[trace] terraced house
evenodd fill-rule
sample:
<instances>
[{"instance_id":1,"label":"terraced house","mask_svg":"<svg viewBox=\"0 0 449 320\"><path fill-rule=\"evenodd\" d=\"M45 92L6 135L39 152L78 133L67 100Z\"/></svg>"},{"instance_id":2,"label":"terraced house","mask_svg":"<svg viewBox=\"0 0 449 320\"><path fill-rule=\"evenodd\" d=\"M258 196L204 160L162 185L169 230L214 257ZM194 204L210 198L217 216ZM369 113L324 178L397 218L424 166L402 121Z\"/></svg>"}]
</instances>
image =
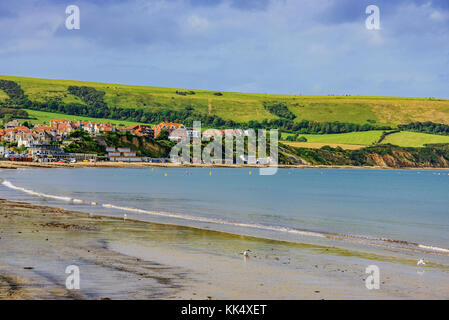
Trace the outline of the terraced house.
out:
<instances>
[{"instance_id":1,"label":"terraced house","mask_svg":"<svg viewBox=\"0 0 449 320\"><path fill-rule=\"evenodd\" d=\"M47 145L51 144L52 141L55 141L55 137L54 137L46 131L42 131L38 132L33 130L32 132L19 134L17 140L18 147L22 147L23 146L28 148L32 145Z\"/></svg>"}]
</instances>

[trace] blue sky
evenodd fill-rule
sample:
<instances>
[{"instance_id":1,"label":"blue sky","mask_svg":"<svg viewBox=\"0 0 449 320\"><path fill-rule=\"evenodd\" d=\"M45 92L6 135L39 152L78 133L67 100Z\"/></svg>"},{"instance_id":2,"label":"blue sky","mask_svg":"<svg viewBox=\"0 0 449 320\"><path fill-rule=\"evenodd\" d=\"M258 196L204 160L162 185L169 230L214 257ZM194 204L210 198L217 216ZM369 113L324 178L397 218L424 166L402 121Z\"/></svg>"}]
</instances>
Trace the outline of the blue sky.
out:
<instances>
[{"instance_id":1,"label":"blue sky","mask_svg":"<svg viewBox=\"0 0 449 320\"><path fill-rule=\"evenodd\" d=\"M185 0L106 0L99 1L23 0L0 2L0 74L171 87L266 93L307 94L342 94L435 97L449 98L449 1L385 0ZM65 7L72 4L79 6L81 13L81 30L67 30L65 26ZM380 8L381 30L366 30L365 25L365 8L372 3Z\"/></svg>"}]
</instances>

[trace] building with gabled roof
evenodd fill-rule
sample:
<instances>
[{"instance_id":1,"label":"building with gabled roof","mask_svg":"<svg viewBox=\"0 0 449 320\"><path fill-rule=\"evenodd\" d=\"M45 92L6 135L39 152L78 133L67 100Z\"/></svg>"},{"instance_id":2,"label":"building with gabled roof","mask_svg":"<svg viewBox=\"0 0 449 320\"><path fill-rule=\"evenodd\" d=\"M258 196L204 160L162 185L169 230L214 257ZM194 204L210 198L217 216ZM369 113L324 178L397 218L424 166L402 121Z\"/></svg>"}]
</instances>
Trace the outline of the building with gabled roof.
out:
<instances>
[{"instance_id":1,"label":"building with gabled roof","mask_svg":"<svg viewBox=\"0 0 449 320\"><path fill-rule=\"evenodd\" d=\"M166 130L170 132L180 129L186 129L186 127L182 124L178 123L166 122L162 122L157 125L155 125L154 130L154 138L157 138L161 132L162 130Z\"/></svg>"}]
</instances>

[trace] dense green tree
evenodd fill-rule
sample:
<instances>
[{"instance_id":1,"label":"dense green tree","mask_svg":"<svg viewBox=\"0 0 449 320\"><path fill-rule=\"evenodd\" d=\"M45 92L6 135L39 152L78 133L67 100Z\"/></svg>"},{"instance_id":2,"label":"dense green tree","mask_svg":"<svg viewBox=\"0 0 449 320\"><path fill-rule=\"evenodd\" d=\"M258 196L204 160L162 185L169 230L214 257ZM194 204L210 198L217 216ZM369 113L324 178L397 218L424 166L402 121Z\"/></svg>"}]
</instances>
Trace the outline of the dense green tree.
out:
<instances>
[{"instance_id":1,"label":"dense green tree","mask_svg":"<svg viewBox=\"0 0 449 320\"><path fill-rule=\"evenodd\" d=\"M161 131L158 136L156 140L168 140L169 136L169 131L167 130L161 130Z\"/></svg>"},{"instance_id":2,"label":"dense green tree","mask_svg":"<svg viewBox=\"0 0 449 320\"><path fill-rule=\"evenodd\" d=\"M443 135L449 135L449 125L437 123L435 123L428 121L430 122L414 122L407 124L403 125L399 125L398 128L401 130L406 130L425 133Z\"/></svg>"},{"instance_id":3,"label":"dense green tree","mask_svg":"<svg viewBox=\"0 0 449 320\"><path fill-rule=\"evenodd\" d=\"M269 112L282 118L292 120L296 118L296 115L291 112L288 108L286 104L282 102L264 102L264 108L269 111Z\"/></svg>"}]
</instances>

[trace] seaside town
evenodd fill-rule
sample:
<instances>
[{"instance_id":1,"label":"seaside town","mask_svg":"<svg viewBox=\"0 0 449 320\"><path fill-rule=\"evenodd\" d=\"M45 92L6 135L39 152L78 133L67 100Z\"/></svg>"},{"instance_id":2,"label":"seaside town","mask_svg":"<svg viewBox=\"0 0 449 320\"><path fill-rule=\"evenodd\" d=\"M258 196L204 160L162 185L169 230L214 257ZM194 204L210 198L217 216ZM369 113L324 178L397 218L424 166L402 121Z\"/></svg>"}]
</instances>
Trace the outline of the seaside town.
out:
<instances>
[{"instance_id":1,"label":"seaside town","mask_svg":"<svg viewBox=\"0 0 449 320\"><path fill-rule=\"evenodd\" d=\"M140 162L144 161L151 162L168 162L168 158L155 158L140 156L129 147L117 147L109 146L103 142L104 155L92 152L67 152L69 146L75 141L80 140L74 133L79 132L94 138L109 132L129 133L134 136L155 139L162 136L163 131L167 131L166 139L170 141L178 141L184 136L194 136L194 131L180 123L163 122L154 126L148 125L115 126L109 123L97 123L89 121L50 120L48 125L35 124L35 126L25 125L17 120L13 120L4 124L4 128L0 130L0 159L14 161L37 162L69 162L88 161L92 162L103 161Z\"/></svg>"},{"instance_id":2,"label":"seaside town","mask_svg":"<svg viewBox=\"0 0 449 320\"><path fill-rule=\"evenodd\" d=\"M139 149L134 146L109 145L104 137L114 133L121 135L127 134L132 137L143 138L154 143L156 141L170 148L186 136L188 139L205 137L209 139L214 135L241 137L249 134L248 130L236 129L207 129L202 132L189 128L180 123L162 122L154 126L141 124L126 126L115 126L109 123L97 123L89 121L50 120L48 125L36 124L32 126L25 120L22 124L16 119L5 123L0 131L0 160L27 162L51 162L66 163L108 161L119 162L169 162L168 151L162 156L153 157L132 149ZM102 149L94 151L83 148L84 144L78 145L82 140L95 141L95 145L100 145ZM240 155L241 163L248 164L248 155ZM257 163L265 163L269 160L257 159ZM77 145L76 152L72 150L72 145Z\"/></svg>"}]
</instances>

